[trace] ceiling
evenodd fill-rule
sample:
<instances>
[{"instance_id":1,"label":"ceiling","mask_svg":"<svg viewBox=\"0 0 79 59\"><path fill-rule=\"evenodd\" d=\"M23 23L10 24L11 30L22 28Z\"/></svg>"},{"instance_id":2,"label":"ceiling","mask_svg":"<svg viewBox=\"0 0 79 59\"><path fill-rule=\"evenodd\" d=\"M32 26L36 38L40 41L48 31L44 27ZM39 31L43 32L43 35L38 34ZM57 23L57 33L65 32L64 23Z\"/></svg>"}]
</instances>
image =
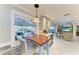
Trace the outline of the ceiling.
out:
<instances>
[{"instance_id":1,"label":"ceiling","mask_svg":"<svg viewBox=\"0 0 79 59\"><path fill-rule=\"evenodd\" d=\"M79 17L79 4L39 4L38 15L38 16L42 16L43 15L47 17L52 20L53 23L55 24L59 24L63 22L64 23L65 22L69 22L74 21L72 22L77 21L78 23ZM33 4L20 4L18 5L26 9L27 9L31 12L32 12L33 15L35 15L35 9ZM71 14L68 16L63 16L66 14Z\"/></svg>"}]
</instances>

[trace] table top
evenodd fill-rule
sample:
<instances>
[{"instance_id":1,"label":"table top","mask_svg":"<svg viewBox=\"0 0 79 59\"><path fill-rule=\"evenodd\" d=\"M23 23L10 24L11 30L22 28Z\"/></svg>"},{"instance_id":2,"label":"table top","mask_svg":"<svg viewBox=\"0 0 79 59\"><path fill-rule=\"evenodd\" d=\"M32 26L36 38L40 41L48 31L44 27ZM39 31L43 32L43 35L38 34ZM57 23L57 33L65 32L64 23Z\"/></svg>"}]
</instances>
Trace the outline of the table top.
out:
<instances>
[{"instance_id":1,"label":"table top","mask_svg":"<svg viewBox=\"0 0 79 59\"><path fill-rule=\"evenodd\" d=\"M31 35L33 36L28 36L27 38L37 44L41 46L50 40L48 36L42 35Z\"/></svg>"}]
</instances>

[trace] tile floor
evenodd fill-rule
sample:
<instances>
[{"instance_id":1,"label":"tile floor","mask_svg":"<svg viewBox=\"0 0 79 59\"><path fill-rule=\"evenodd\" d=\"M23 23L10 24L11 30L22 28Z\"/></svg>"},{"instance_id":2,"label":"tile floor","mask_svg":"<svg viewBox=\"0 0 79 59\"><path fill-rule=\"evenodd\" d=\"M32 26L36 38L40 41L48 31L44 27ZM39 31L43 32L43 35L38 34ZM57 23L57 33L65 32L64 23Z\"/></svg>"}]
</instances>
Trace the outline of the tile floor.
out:
<instances>
[{"instance_id":1,"label":"tile floor","mask_svg":"<svg viewBox=\"0 0 79 59\"><path fill-rule=\"evenodd\" d=\"M52 46L51 45L49 52L50 50L50 55L78 55L79 53L79 41L72 41L74 42L64 41L66 40L56 38L56 36L54 36L54 42Z\"/></svg>"}]
</instances>

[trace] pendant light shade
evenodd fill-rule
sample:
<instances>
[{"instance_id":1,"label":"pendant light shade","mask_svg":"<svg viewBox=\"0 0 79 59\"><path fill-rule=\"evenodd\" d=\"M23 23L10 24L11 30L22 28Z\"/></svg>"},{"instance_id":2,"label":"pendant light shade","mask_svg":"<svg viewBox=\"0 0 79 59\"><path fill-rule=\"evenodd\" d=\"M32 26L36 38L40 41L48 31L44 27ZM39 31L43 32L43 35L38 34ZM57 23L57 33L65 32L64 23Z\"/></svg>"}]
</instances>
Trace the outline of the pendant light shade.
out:
<instances>
[{"instance_id":1,"label":"pendant light shade","mask_svg":"<svg viewBox=\"0 0 79 59\"><path fill-rule=\"evenodd\" d=\"M40 22L40 18L39 17L35 17L33 21L35 23L39 23Z\"/></svg>"},{"instance_id":2,"label":"pendant light shade","mask_svg":"<svg viewBox=\"0 0 79 59\"><path fill-rule=\"evenodd\" d=\"M40 23L41 22L39 17L38 16L38 10L39 6L40 5L36 4L34 6L36 9L36 15L33 21L35 23Z\"/></svg>"}]
</instances>

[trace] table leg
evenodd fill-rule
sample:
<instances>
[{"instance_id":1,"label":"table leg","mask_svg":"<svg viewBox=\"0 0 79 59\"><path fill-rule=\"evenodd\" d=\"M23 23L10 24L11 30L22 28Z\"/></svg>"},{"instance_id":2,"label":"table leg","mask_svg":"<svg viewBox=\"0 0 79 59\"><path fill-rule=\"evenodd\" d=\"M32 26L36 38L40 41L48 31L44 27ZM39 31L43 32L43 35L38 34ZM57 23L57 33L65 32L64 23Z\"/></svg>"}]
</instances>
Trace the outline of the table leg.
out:
<instances>
[{"instance_id":1,"label":"table leg","mask_svg":"<svg viewBox=\"0 0 79 59\"><path fill-rule=\"evenodd\" d=\"M38 54L41 55L42 55L42 46L37 47L39 48Z\"/></svg>"},{"instance_id":2,"label":"table leg","mask_svg":"<svg viewBox=\"0 0 79 59\"><path fill-rule=\"evenodd\" d=\"M46 46L47 56L49 53L49 45L47 41L47 48Z\"/></svg>"},{"instance_id":3,"label":"table leg","mask_svg":"<svg viewBox=\"0 0 79 59\"><path fill-rule=\"evenodd\" d=\"M35 47L34 52L35 56L37 53L37 47Z\"/></svg>"},{"instance_id":4,"label":"table leg","mask_svg":"<svg viewBox=\"0 0 79 59\"><path fill-rule=\"evenodd\" d=\"M43 49L45 55L46 51L45 46Z\"/></svg>"}]
</instances>

